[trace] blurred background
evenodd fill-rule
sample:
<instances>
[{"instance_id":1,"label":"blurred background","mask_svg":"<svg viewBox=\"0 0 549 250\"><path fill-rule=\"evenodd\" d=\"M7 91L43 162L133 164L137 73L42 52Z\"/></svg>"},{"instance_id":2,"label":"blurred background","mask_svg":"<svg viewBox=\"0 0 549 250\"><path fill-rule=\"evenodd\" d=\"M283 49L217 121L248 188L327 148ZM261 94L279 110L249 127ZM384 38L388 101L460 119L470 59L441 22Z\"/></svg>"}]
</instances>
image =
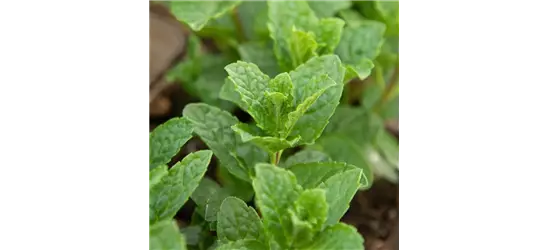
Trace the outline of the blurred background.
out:
<instances>
[{"instance_id":1,"label":"blurred background","mask_svg":"<svg viewBox=\"0 0 549 250\"><path fill-rule=\"evenodd\" d=\"M334 17L343 19L347 25L358 25L373 21L385 24L386 30L379 39L365 34L356 41L366 44L378 39L380 46L374 58L370 58L375 66L370 75L364 80L354 79L347 85L340 106L321 137L312 148L325 152L333 159L345 161L354 165L367 167L373 170L376 180L371 188L357 193L343 221L355 226L364 237L367 249L398 249L398 84L398 2L382 1L346 1L328 2L309 1L309 6L319 18ZM242 121L248 121L250 116L217 96L227 74L222 67L239 59L255 63L264 71L271 76L281 72L272 54L272 43L267 26L267 6L265 2L243 2L224 14L208 20L198 32L179 19L167 2L150 2L150 130L173 117L180 116L186 104L194 102L203 102L223 108L233 113ZM190 152L207 148L198 138L193 138L173 161L177 161ZM183 226L190 222L194 204L189 201L176 218ZM213 159L207 175L215 180L219 179L217 162Z\"/></svg>"}]
</instances>

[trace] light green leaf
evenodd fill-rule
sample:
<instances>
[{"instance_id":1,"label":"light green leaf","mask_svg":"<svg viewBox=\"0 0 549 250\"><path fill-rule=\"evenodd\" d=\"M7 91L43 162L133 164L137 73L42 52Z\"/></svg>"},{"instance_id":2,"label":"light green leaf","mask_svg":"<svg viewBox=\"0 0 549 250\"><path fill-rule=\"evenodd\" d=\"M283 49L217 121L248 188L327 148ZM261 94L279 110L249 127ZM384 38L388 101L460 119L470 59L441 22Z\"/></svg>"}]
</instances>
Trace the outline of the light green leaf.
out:
<instances>
[{"instance_id":1,"label":"light green leaf","mask_svg":"<svg viewBox=\"0 0 549 250\"><path fill-rule=\"evenodd\" d=\"M313 9L318 17L322 18L331 17L335 15L338 11L350 8L352 3L350 2L352 1L341 0L343 1L309 1L308 3L311 9Z\"/></svg>"},{"instance_id":2,"label":"light green leaf","mask_svg":"<svg viewBox=\"0 0 549 250\"><path fill-rule=\"evenodd\" d=\"M302 64L312 57L317 55L316 51L319 46L315 40L314 33L294 29L290 34L289 42L289 46L292 63L292 69Z\"/></svg>"},{"instance_id":3,"label":"light green leaf","mask_svg":"<svg viewBox=\"0 0 549 250\"><path fill-rule=\"evenodd\" d=\"M328 178L326 181L321 183L318 187L326 190L326 200L329 207L328 216L325 225L329 226L338 223L341 218L349 208L349 204L360 186L360 181L362 174L362 170L358 169L351 169Z\"/></svg>"},{"instance_id":4,"label":"light green leaf","mask_svg":"<svg viewBox=\"0 0 549 250\"><path fill-rule=\"evenodd\" d=\"M250 144L242 143L238 135L232 130L231 126L235 125L239 122L237 118L233 116L229 113L213 106L201 103L192 103L186 105L183 111L184 116L188 118L192 123L194 127L194 131L208 147L212 150L222 166L227 167L230 172L240 179L247 181L251 180L249 175L253 173L253 167L248 160L249 155L254 156L255 159L261 159L261 154L260 149ZM265 160L268 156L264 153Z\"/></svg>"},{"instance_id":5,"label":"light green leaf","mask_svg":"<svg viewBox=\"0 0 549 250\"><path fill-rule=\"evenodd\" d=\"M247 239L248 240L242 240L231 242L227 242L229 243L222 244L215 249L217 250L263 250L268 249L264 244L260 242L255 240L251 240Z\"/></svg>"},{"instance_id":6,"label":"light green leaf","mask_svg":"<svg viewBox=\"0 0 549 250\"><path fill-rule=\"evenodd\" d=\"M294 30L298 30L306 32L315 30L318 23L318 19L305 1L268 1L268 14L269 20L267 25L270 33L270 37L274 40L274 49L275 55L279 62L280 67L284 71L288 71L293 69L299 65L294 65L295 60L295 56L292 52L292 40Z\"/></svg>"},{"instance_id":7,"label":"light green leaf","mask_svg":"<svg viewBox=\"0 0 549 250\"><path fill-rule=\"evenodd\" d=\"M293 208L290 212L293 226L293 230L292 234L294 242L292 245L297 246L306 244L310 242L315 234L321 230L323 225L327 218L328 210L328 205L326 199L326 192L322 189L310 189L302 192L295 203Z\"/></svg>"},{"instance_id":8,"label":"light green leaf","mask_svg":"<svg viewBox=\"0 0 549 250\"><path fill-rule=\"evenodd\" d=\"M297 180L299 185L306 189L317 187L321 183L325 181L329 178L335 175L349 170L358 169L356 166L342 162L310 162L308 163L300 163L290 166L289 169L295 176ZM360 181L362 186L370 186L373 181L373 176L368 176L363 173Z\"/></svg>"},{"instance_id":9,"label":"light green leaf","mask_svg":"<svg viewBox=\"0 0 549 250\"><path fill-rule=\"evenodd\" d=\"M239 95L245 109L254 119L259 127L268 131L265 127L270 123L270 119L268 111L264 104L265 102L265 96L264 92L267 90L270 78L265 74L254 64L241 61L236 61L238 62L227 65L225 69L229 75L229 79L233 84L236 91Z\"/></svg>"},{"instance_id":10,"label":"light green leaf","mask_svg":"<svg viewBox=\"0 0 549 250\"><path fill-rule=\"evenodd\" d=\"M150 170L160 165L169 163L172 157L178 153L180 149L192 136L193 128L191 123L185 118L181 117L173 118L157 127L150 133L149 146L149 160Z\"/></svg>"},{"instance_id":11,"label":"light green leaf","mask_svg":"<svg viewBox=\"0 0 549 250\"><path fill-rule=\"evenodd\" d=\"M251 142L258 146L262 148L266 151L272 154L281 150L293 147L298 143L300 137L295 138L291 142L284 139L276 137L264 136L254 135L248 125L249 124L240 123L233 126L233 130L240 135L243 142Z\"/></svg>"},{"instance_id":12,"label":"light green leaf","mask_svg":"<svg viewBox=\"0 0 549 250\"><path fill-rule=\"evenodd\" d=\"M150 179L149 184L150 189L159 182L160 182L161 178L168 174L168 166L166 165L161 165L157 167L150 170L149 175Z\"/></svg>"},{"instance_id":13,"label":"light green leaf","mask_svg":"<svg viewBox=\"0 0 549 250\"><path fill-rule=\"evenodd\" d=\"M371 186L373 182L373 171L370 163L366 160L363 148L355 143L345 135L336 133L332 134L326 135L318 139L316 143L312 146L310 148L322 151L329 155L334 161L342 162L346 162L363 170L363 173L367 180L361 180L362 188L367 188Z\"/></svg>"},{"instance_id":14,"label":"light green leaf","mask_svg":"<svg viewBox=\"0 0 549 250\"><path fill-rule=\"evenodd\" d=\"M324 92L330 88L335 86L336 83L326 75L321 75L320 77L316 78L310 80L310 84L306 86L302 86L302 89L298 89L297 92L301 92L301 94L310 93L312 89L316 89L316 92L312 94L305 99L300 102L295 110L289 113L286 122L285 127L287 132L284 135L285 138L292 130L296 124L299 119L310 109Z\"/></svg>"},{"instance_id":15,"label":"light green leaf","mask_svg":"<svg viewBox=\"0 0 549 250\"><path fill-rule=\"evenodd\" d=\"M239 4L241 1L195 1L175 1L170 3L170 9L172 14L180 21L184 22L190 26L193 30L197 31L202 29L208 22L211 19L219 17Z\"/></svg>"},{"instance_id":16,"label":"light green leaf","mask_svg":"<svg viewBox=\"0 0 549 250\"><path fill-rule=\"evenodd\" d=\"M233 197L227 197L223 202L219 213L218 214L217 233L218 239L222 242L236 241L248 239L262 241L264 240L264 230L259 217L255 210L253 208L249 207L240 199Z\"/></svg>"},{"instance_id":17,"label":"light green leaf","mask_svg":"<svg viewBox=\"0 0 549 250\"><path fill-rule=\"evenodd\" d=\"M327 89L318 98L307 110L303 116L296 122L290 135L291 137L302 136L302 144L311 144L319 137L339 103L343 89L343 79L345 70L337 56L333 55L327 55L325 56L315 57L306 62L290 73L291 78L294 86L294 99L296 104L300 104L323 88L336 83L336 85ZM327 81L314 82L310 79L317 79L326 73L333 82Z\"/></svg>"},{"instance_id":18,"label":"light green leaf","mask_svg":"<svg viewBox=\"0 0 549 250\"><path fill-rule=\"evenodd\" d=\"M355 250L364 250L364 240L354 227L347 225L343 223L338 223L333 226L328 228L318 235L311 244L305 247L299 248L301 250L332 250L336 249Z\"/></svg>"},{"instance_id":19,"label":"light green leaf","mask_svg":"<svg viewBox=\"0 0 549 250\"><path fill-rule=\"evenodd\" d=\"M289 171L283 169L271 164L260 163L255 166L256 172L256 176L253 180L252 184L256 195L256 203L263 217L263 223L268 234L280 245L282 249L287 249L289 236L291 235L291 223L288 212L288 208L290 208L301 192L301 187L298 186L295 176Z\"/></svg>"},{"instance_id":20,"label":"light green leaf","mask_svg":"<svg viewBox=\"0 0 549 250\"><path fill-rule=\"evenodd\" d=\"M358 26L365 20L366 20L360 13L355 10L351 9L346 9L341 11L340 10L339 14L343 19L344 20L346 25L351 26Z\"/></svg>"},{"instance_id":21,"label":"light green leaf","mask_svg":"<svg viewBox=\"0 0 549 250\"><path fill-rule=\"evenodd\" d=\"M287 168L297 164L304 163L308 163L327 162L331 161L330 157L326 154L320 151L308 149L306 149L298 152L293 155L289 156L283 164L281 164L282 167Z\"/></svg>"},{"instance_id":22,"label":"light green leaf","mask_svg":"<svg viewBox=\"0 0 549 250\"><path fill-rule=\"evenodd\" d=\"M246 62L250 62L255 64L259 67L261 71L272 77L276 76L280 71L277 61L272 49L272 45L269 47L266 43L256 42L248 42L239 45L238 49L241 59ZM245 2L248 3L253 3L251 2Z\"/></svg>"},{"instance_id":23,"label":"light green leaf","mask_svg":"<svg viewBox=\"0 0 549 250\"><path fill-rule=\"evenodd\" d=\"M175 222L171 220L162 221L150 226L149 239L149 250L186 250L186 243L184 237L180 233L178 228Z\"/></svg>"},{"instance_id":24,"label":"light green leaf","mask_svg":"<svg viewBox=\"0 0 549 250\"><path fill-rule=\"evenodd\" d=\"M328 18L324 19L321 19L319 23L318 27L315 33L317 34L316 38L318 43L318 49L319 47L318 53L322 55L325 54L333 53L340 41L345 23L344 21L338 18Z\"/></svg>"},{"instance_id":25,"label":"light green leaf","mask_svg":"<svg viewBox=\"0 0 549 250\"><path fill-rule=\"evenodd\" d=\"M240 95L236 90L236 88L233 82L227 78L225 78L224 83L219 93L219 98L223 100L229 101L235 104L243 110L247 110L247 105L240 99Z\"/></svg>"},{"instance_id":26,"label":"light green leaf","mask_svg":"<svg viewBox=\"0 0 549 250\"><path fill-rule=\"evenodd\" d=\"M373 67L372 61L378 56L381 50L384 40L383 36L386 28L384 24L376 21L369 20L367 21L363 21L360 25L354 26L347 26L344 30L338 46L334 52L340 57L342 62L348 65L353 69L360 79L365 79L370 74Z\"/></svg>"},{"instance_id":27,"label":"light green leaf","mask_svg":"<svg viewBox=\"0 0 549 250\"><path fill-rule=\"evenodd\" d=\"M168 174L161 178L159 182L151 188L149 196L150 224L166 219L171 219L176 213L185 203L191 194L195 190L206 171L212 155L211 150L201 150L188 155L181 161L177 163L169 170Z\"/></svg>"}]
</instances>

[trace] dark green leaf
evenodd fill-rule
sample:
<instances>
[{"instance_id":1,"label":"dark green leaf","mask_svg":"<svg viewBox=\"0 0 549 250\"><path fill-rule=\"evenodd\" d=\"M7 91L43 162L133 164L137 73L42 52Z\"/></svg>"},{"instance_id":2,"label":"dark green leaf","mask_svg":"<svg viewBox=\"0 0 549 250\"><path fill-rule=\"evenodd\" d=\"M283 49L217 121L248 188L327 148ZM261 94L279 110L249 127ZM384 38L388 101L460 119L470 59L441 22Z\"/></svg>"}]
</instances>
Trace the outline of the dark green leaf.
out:
<instances>
[{"instance_id":1,"label":"dark green leaf","mask_svg":"<svg viewBox=\"0 0 549 250\"><path fill-rule=\"evenodd\" d=\"M286 160L282 165L282 167L288 168L289 167L297 164L304 163L310 163L327 162L331 161L330 157L326 154L320 151L308 149L305 149L300 151L289 157Z\"/></svg>"},{"instance_id":2,"label":"dark green leaf","mask_svg":"<svg viewBox=\"0 0 549 250\"><path fill-rule=\"evenodd\" d=\"M305 247L301 247L300 250L330 250L334 249L357 250L364 250L364 240L354 227L347 225L343 223L340 223L328 228L318 235L311 244Z\"/></svg>"},{"instance_id":3,"label":"dark green leaf","mask_svg":"<svg viewBox=\"0 0 549 250\"><path fill-rule=\"evenodd\" d=\"M326 190L326 199L329 209L325 225L329 226L338 223L341 218L348 209L351 201L360 186L360 181L362 174L362 170L355 168L335 175L329 178L324 182L321 183L318 187Z\"/></svg>"},{"instance_id":4,"label":"dark green leaf","mask_svg":"<svg viewBox=\"0 0 549 250\"><path fill-rule=\"evenodd\" d=\"M150 226L149 239L149 250L186 250L186 243L184 237L181 235L175 222L171 220L162 221Z\"/></svg>"},{"instance_id":5,"label":"dark green leaf","mask_svg":"<svg viewBox=\"0 0 549 250\"><path fill-rule=\"evenodd\" d=\"M254 209L248 206L240 199L233 197L227 197L223 202L219 213L218 214L217 233L218 237L221 242L228 242L248 239L262 241L264 240L264 230L259 217Z\"/></svg>"},{"instance_id":6,"label":"dark green leaf","mask_svg":"<svg viewBox=\"0 0 549 250\"><path fill-rule=\"evenodd\" d=\"M149 160L150 170L158 166L169 163L172 157L178 153L180 149L192 136L193 128L191 123L185 118L181 117L173 118L157 127L150 133L149 148Z\"/></svg>"},{"instance_id":7,"label":"dark green leaf","mask_svg":"<svg viewBox=\"0 0 549 250\"><path fill-rule=\"evenodd\" d=\"M175 1L170 3L170 9L173 15L179 20L189 25L192 29L196 31L200 30L207 24L209 20L219 17L226 12L232 9L242 1L221 1L217 2L211 1Z\"/></svg>"},{"instance_id":8,"label":"dark green leaf","mask_svg":"<svg viewBox=\"0 0 549 250\"><path fill-rule=\"evenodd\" d=\"M321 183L325 181L329 178L337 174L350 170L354 169L358 169L357 167L343 162L312 162L310 163L301 163L290 166L289 169L295 176L297 180L299 185L307 189L316 187ZM362 186L370 186L373 181L373 176L368 176L363 173L360 181Z\"/></svg>"}]
</instances>

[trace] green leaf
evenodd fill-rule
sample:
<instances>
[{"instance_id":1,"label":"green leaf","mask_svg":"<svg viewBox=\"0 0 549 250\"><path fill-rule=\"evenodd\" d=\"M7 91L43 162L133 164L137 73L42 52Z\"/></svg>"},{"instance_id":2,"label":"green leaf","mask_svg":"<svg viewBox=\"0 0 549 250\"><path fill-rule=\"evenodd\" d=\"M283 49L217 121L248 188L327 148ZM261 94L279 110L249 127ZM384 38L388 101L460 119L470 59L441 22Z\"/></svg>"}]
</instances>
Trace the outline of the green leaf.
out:
<instances>
[{"instance_id":1,"label":"green leaf","mask_svg":"<svg viewBox=\"0 0 549 250\"><path fill-rule=\"evenodd\" d=\"M219 98L223 100L229 101L235 104L243 110L247 110L247 105L240 99L240 95L236 90L236 88L233 82L227 78L225 78L224 83L220 90L219 94Z\"/></svg>"},{"instance_id":2,"label":"green leaf","mask_svg":"<svg viewBox=\"0 0 549 250\"><path fill-rule=\"evenodd\" d=\"M282 167L287 168L297 164L304 163L308 163L327 162L331 161L330 157L326 154L320 151L308 149L305 149L300 151L289 157L286 160L282 165Z\"/></svg>"},{"instance_id":3,"label":"green leaf","mask_svg":"<svg viewBox=\"0 0 549 250\"><path fill-rule=\"evenodd\" d=\"M251 240L247 239L248 240L242 240L231 242L230 242L223 244L216 248L216 250L263 250L268 249L264 244L260 242L255 240Z\"/></svg>"},{"instance_id":4,"label":"green leaf","mask_svg":"<svg viewBox=\"0 0 549 250\"><path fill-rule=\"evenodd\" d=\"M289 48L292 61L291 67L292 69L302 64L312 57L317 55L316 51L318 46L317 42L315 40L314 33L294 29L290 34L289 42Z\"/></svg>"},{"instance_id":5,"label":"green leaf","mask_svg":"<svg viewBox=\"0 0 549 250\"><path fill-rule=\"evenodd\" d=\"M186 243L184 237L180 233L178 228L175 222L171 220L162 221L150 226L149 239L149 250L186 250Z\"/></svg>"},{"instance_id":6,"label":"green leaf","mask_svg":"<svg viewBox=\"0 0 549 250\"><path fill-rule=\"evenodd\" d=\"M221 204L224 199L230 195L228 191L223 189L214 181L206 177L202 179L202 180L196 190L192 193L191 198L197 205L196 211L208 222L212 222L217 220L217 214L219 211Z\"/></svg>"},{"instance_id":7,"label":"green leaf","mask_svg":"<svg viewBox=\"0 0 549 250\"><path fill-rule=\"evenodd\" d=\"M269 39L269 32L267 26L268 16L267 3L263 1L245 1L239 5L237 9L244 32L247 38L254 41L265 40Z\"/></svg>"},{"instance_id":8,"label":"green leaf","mask_svg":"<svg viewBox=\"0 0 549 250\"><path fill-rule=\"evenodd\" d=\"M344 1L309 1L308 3L311 9L313 9L318 17L322 18L331 17L335 15L338 11L350 8L351 6L351 1L347 1L343 0Z\"/></svg>"},{"instance_id":9,"label":"green leaf","mask_svg":"<svg viewBox=\"0 0 549 250\"><path fill-rule=\"evenodd\" d=\"M206 221L210 222L214 222L217 220L217 216L221 208L221 205L224 199L230 196L230 194L228 190L224 189L220 189L219 191L213 194L212 195L207 201L207 202L205 206L205 212L204 217Z\"/></svg>"},{"instance_id":10,"label":"green leaf","mask_svg":"<svg viewBox=\"0 0 549 250\"><path fill-rule=\"evenodd\" d=\"M169 163L172 157L177 154L180 149L192 136L193 128L190 122L186 118L181 117L173 118L157 127L150 133L149 145L149 160L150 170L160 165Z\"/></svg>"},{"instance_id":11,"label":"green leaf","mask_svg":"<svg viewBox=\"0 0 549 250\"><path fill-rule=\"evenodd\" d=\"M241 61L236 61L238 62L227 65L225 69L229 75L229 79L233 84L233 86L239 95L245 109L254 119L259 127L267 131L266 126L270 125L270 118L268 115L268 111L264 104L265 102L265 96L264 92L267 90L269 81L270 80L269 76L265 74L254 64Z\"/></svg>"},{"instance_id":12,"label":"green leaf","mask_svg":"<svg viewBox=\"0 0 549 250\"><path fill-rule=\"evenodd\" d=\"M298 182L298 184L304 188L308 189L317 187L321 183L325 181L329 178L335 175L349 170L358 169L356 166L342 162L311 162L307 163L300 163L290 166L289 169L295 176ZM370 186L373 181L373 176L368 176L363 173L360 181L362 186Z\"/></svg>"},{"instance_id":13,"label":"green leaf","mask_svg":"<svg viewBox=\"0 0 549 250\"><path fill-rule=\"evenodd\" d=\"M276 76L280 71L276 58L273 52L272 47L268 47L267 44L259 42L248 42L239 45L238 50L242 60L246 62L250 62L255 64L259 67L261 71L272 77ZM248 3L257 3L255 2L245 2Z\"/></svg>"},{"instance_id":14,"label":"green leaf","mask_svg":"<svg viewBox=\"0 0 549 250\"><path fill-rule=\"evenodd\" d=\"M364 149L355 143L345 135L335 133L323 136L310 148L313 149L322 151L329 155L334 161L341 162L346 162L363 170L363 173L366 179L361 181L362 185L361 188L367 188L371 186L373 182L373 171L370 163L365 158Z\"/></svg>"},{"instance_id":15,"label":"green leaf","mask_svg":"<svg viewBox=\"0 0 549 250\"><path fill-rule=\"evenodd\" d=\"M233 116L229 113L213 106L201 103L192 103L186 105L183 111L184 116L188 118L192 123L194 127L194 131L208 147L212 150L222 166L227 167L230 172L240 179L247 181L251 180L249 175L253 172L253 161L258 160L263 161L262 158L267 159L268 155L265 153L261 153L260 149L250 144L242 143L240 139L232 129L231 126L235 125L239 122L237 118ZM253 157L251 160L247 157Z\"/></svg>"},{"instance_id":16,"label":"green leaf","mask_svg":"<svg viewBox=\"0 0 549 250\"><path fill-rule=\"evenodd\" d=\"M381 50L384 40L383 36L386 28L383 23L369 20L370 21L364 21L359 25L345 27L339 44L335 51L336 54L340 57L342 62L350 66L360 79L365 79L370 74L373 67L372 61L378 56Z\"/></svg>"},{"instance_id":17,"label":"green leaf","mask_svg":"<svg viewBox=\"0 0 549 250\"><path fill-rule=\"evenodd\" d=\"M269 21L267 25L270 33L270 35L274 42L274 51L280 66L283 71L288 71L293 69L298 66L294 64L297 60L293 57L297 56L292 53L292 42L299 41L295 39L294 31L299 30L305 32L315 30L318 23L318 19L305 1L267 1Z\"/></svg>"},{"instance_id":18,"label":"green leaf","mask_svg":"<svg viewBox=\"0 0 549 250\"><path fill-rule=\"evenodd\" d=\"M296 104L302 103L308 98L315 95L318 91L331 85L335 82L335 86L327 88L299 119L294 126L290 135L291 137L302 136L302 144L311 144L319 137L339 103L343 89L343 79L345 70L337 56L333 55L327 55L325 56L315 57L306 62L290 73L291 78L294 86L294 99ZM325 74L334 82L328 81L311 81L311 79L317 79Z\"/></svg>"},{"instance_id":19,"label":"green leaf","mask_svg":"<svg viewBox=\"0 0 549 250\"><path fill-rule=\"evenodd\" d=\"M254 194L253 189L250 183L242 180L236 177L227 170L227 168L222 167L218 167L217 170L218 171L217 176L220 182L223 186L231 195L239 198L246 202L250 202Z\"/></svg>"},{"instance_id":20,"label":"green leaf","mask_svg":"<svg viewBox=\"0 0 549 250\"><path fill-rule=\"evenodd\" d=\"M149 196L150 224L166 219L171 219L176 213L185 203L191 194L195 190L206 171L212 155L211 150L201 150L188 155L181 161L175 164L169 171L167 175L163 176L159 182L151 188Z\"/></svg>"},{"instance_id":21,"label":"green leaf","mask_svg":"<svg viewBox=\"0 0 549 250\"><path fill-rule=\"evenodd\" d=\"M341 218L349 208L349 204L360 186L360 181L362 174L362 170L358 169L351 169L328 178L326 181L321 183L318 187L326 190L326 199L329 208L328 215L325 225L329 226L338 223Z\"/></svg>"},{"instance_id":22,"label":"green leaf","mask_svg":"<svg viewBox=\"0 0 549 250\"><path fill-rule=\"evenodd\" d=\"M398 141L386 130L382 130L378 135L376 140L377 144L377 146L384 157L388 163L389 163L397 168L398 168L399 164L399 148Z\"/></svg>"},{"instance_id":23,"label":"green leaf","mask_svg":"<svg viewBox=\"0 0 549 250\"><path fill-rule=\"evenodd\" d=\"M256 203L262 215L264 226L267 232L283 249L287 249L289 236L291 235L291 222L287 211L298 197L302 189L298 185L295 177L291 172L275 166L271 164L260 163L255 166L256 172L256 176L253 180L252 184L256 195Z\"/></svg>"},{"instance_id":24,"label":"green leaf","mask_svg":"<svg viewBox=\"0 0 549 250\"><path fill-rule=\"evenodd\" d=\"M323 225L327 218L328 210L328 205L326 199L326 192L322 189L310 189L302 192L295 203L294 208L290 211L293 227L292 237L295 242L291 245L297 246L309 243L313 238L314 235L321 230Z\"/></svg>"},{"instance_id":25,"label":"green leaf","mask_svg":"<svg viewBox=\"0 0 549 250\"><path fill-rule=\"evenodd\" d=\"M359 107L353 107L346 105L339 105L337 108L333 116L331 117L330 122L326 127L323 135L327 135L335 133L345 135L359 146L361 146L373 141L377 134L384 125L382 119L365 108Z\"/></svg>"},{"instance_id":26,"label":"green leaf","mask_svg":"<svg viewBox=\"0 0 549 250\"><path fill-rule=\"evenodd\" d=\"M175 2L170 2L170 9L172 14L180 21L184 22L189 25L192 29L196 31L200 30L207 24L209 20L219 17L239 4L242 1L221 1L217 2L211 1L179 1Z\"/></svg>"},{"instance_id":27,"label":"green leaf","mask_svg":"<svg viewBox=\"0 0 549 250\"><path fill-rule=\"evenodd\" d=\"M248 124L240 123L232 127L234 131L240 135L243 142L251 142L260 147L271 154L288 148L294 147L299 141L300 137L295 138L291 142L284 139L276 137L254 135L250 128L249 129Z\"/></svg>"},{"instance_id":28,"label":"green leaf","mask_svg":"<svg viewBox=\"0 0 549 250\"><path fill-rule=\"evenodd\" d=\"M396 171L396 167L387 162L386 160L377 148L372 145L367 145L365 149L365 157L372 168L373 172L377 175L382 177L387 180L393 183L398 183L398 175Z\"/></svg>"},{"instance_id":29,"label":"green leaf","mask_svg":"<svg viewBox=\"0 0 549 250\"><path fill-rule=\"evenodd\" d=\"M333 226L328 228L318 235L311 244L305 247L299 248L301 250L330 250L334 249L357 250L364 250L364 240L354 227L347 225L343 223L338 223Z\"/></svg>"},{"instance_id":30,"label":"green leaf","mask_svg":"<svg viewBox=\"0 0 549 250\"><path fill-rule=\"evenodd\" d=\"M358 26L365 20L366 20L360 13L355 10L351 9L346 9L341 11L340 10L339 14L343 19L348 26Z\"/></svg>"},{"instance_id":31,"label":"green leaf","mask_svg":"<svg viewBox=\"0 0 549 250\"><path fill-rule=\"evenodd\" d=\"M168 174L168 166L166 165L161 165L157 167L150 170L149 175L150 179L149 184L150 189L155 185L160 182L161 178Z\"/></svg>"},{"instance_id":32,"label":"green leaf","mask_svg":"<svg viewBox=\"0 0 549 250\"><path fill-rule=\"evenodd\" d=\"M246 239L264 241L264 230L259 217L255 210L253 208L249 207L240 199L233 197L228 197L223 201L219 214L218 212L217 234L218 238L221 242L225 242L242 240Z\"/></svg>"},{"instance_id":33,"label":"green leaf","mask_svg":"<svg viewBox=\"0 0 549 250\"><path fill-rule=\"evenodd\" d=\"M199 244L202 235L203 229L201 226L193 225L195 226L189 226L181 229L180 231L184 236L187 245L195 246Z\"/></svg>"},{"instance_id":34,"label":"green leaf","mask_svg":"<svg viewBox=\"0 0 549 250\"><path fill-rule=\"evenodd\" d=\"M319 50L319 54L328 54L333 53L340 41L345 23L344 21L338 18L327 18L320 20L318 28L316 32Z\"/></svg>"}]
</instances>

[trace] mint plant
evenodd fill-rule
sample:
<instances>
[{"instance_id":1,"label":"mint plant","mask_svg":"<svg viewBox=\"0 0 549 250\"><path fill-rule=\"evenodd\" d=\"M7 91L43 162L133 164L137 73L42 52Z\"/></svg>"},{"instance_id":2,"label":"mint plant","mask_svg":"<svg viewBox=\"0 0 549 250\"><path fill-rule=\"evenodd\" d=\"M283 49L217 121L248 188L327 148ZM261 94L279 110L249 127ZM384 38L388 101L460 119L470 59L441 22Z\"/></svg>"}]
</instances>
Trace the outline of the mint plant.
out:
<instances>
[{"instance_id":1,"label":"mint plant","mask_svg":"<svg viewBox=\"0 0 549 250\"><path fill-rule=\"evenodd\" d=\"M206 2L183 1L165 3L176 18L190 29L186 57L167 73L168 82L179 82L185 91L199 100L185 105L182 117L173 118L150 133L150 249L364 249L364 240L354 227L340 221L356 193L371 187L376 176L398 182L398 140L385 129L385 122L398 116L398 2L374 1L269 1L265 2L237 1ZM193 135L209 148L192 153L169 168L173 157ZM190 198L195 208L183 227L177 226L172 218ZM205 176L211 157L215 155L215 174ZM203 42L204 38L213 41L214 50ZM243 119L239 111L246 113L250 119Z\"/></svg>"}]
</instances>

